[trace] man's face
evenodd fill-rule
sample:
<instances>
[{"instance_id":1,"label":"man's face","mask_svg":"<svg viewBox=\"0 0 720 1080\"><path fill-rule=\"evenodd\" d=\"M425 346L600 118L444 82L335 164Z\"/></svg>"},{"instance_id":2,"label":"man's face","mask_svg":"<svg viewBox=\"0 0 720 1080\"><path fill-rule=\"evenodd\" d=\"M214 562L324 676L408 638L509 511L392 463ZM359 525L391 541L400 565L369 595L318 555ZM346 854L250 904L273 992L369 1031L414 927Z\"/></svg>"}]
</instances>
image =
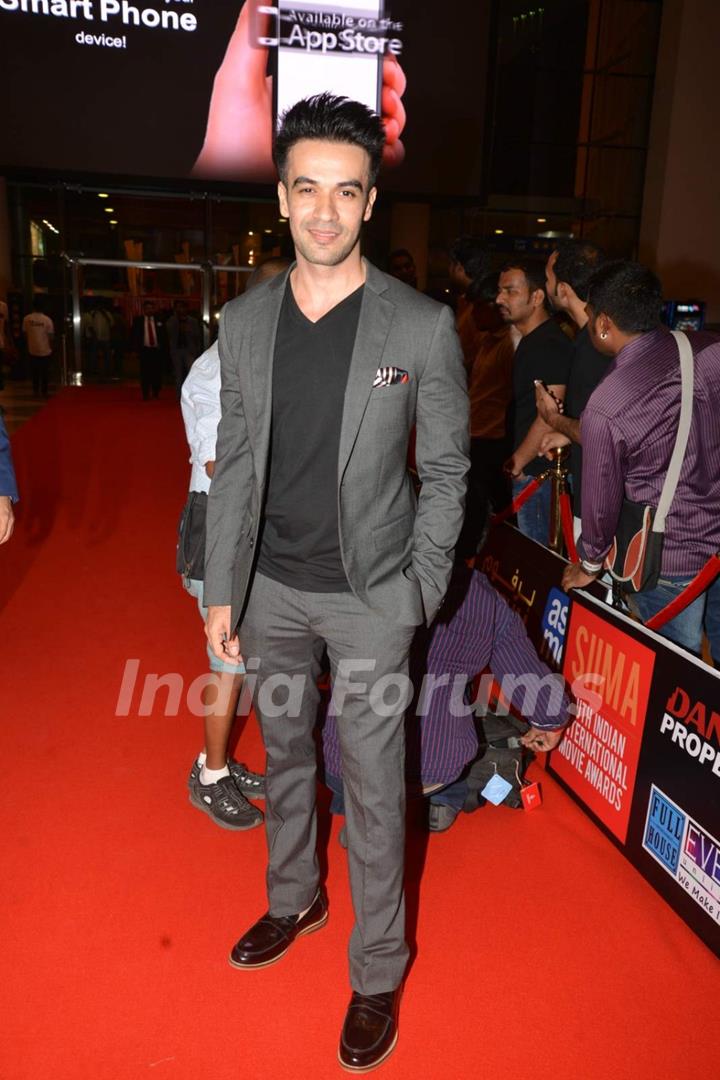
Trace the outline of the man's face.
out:
<instances>
[{"instance_id":1,"label":"man's face","mask_svg":"<svg viewBox=\"0 0 720 1080\"><path fill-rule=\"evenodd\" d=\"M336 266L345 261L358 245L363 222L370 219L376 195L376 188L369 189L369 156L365 150L355 145L321 140L303 139L294 145L288 155L286 183L280 181L278 191L281 213L288 219L298 258L315 265Z\"/></svg>"},{"instance_id":2,"label":"man's face","mask_svg":"<svg viewBox=\"0 0 720 1080\"><path fill-rule=\"evenodd\" d=\"M413 258L408 255L397 255L390 261L389 272L392 276L412 287L417 287L417 273L415 264Z\"/></svg>"},{"instance_id":3,"label":"man's face","mask_svg":"<svg viewBox=\"0 0 720 1080\"><path fill-rule=\"evenodd\" d=\"M513 268L502 272L499 278L496 302L499 313L504 322L510 324L520 323L531 317L536 309L537 305L533 303L534 292L529 287L523 270Z\"/></svg>"},{"instance_id":4,"label":"man's face","mask_svg":"<svg viewBox=\"0 0 720 1080\"><path fill-rule=\"evenodd\" d=\"M558 296L558 282L554 271L554 267L558 257L558 252L554 250L549 257L546 264L546 294L551 307L555 310L559 310L561 306Z\"/></svg>"}]
</instances>

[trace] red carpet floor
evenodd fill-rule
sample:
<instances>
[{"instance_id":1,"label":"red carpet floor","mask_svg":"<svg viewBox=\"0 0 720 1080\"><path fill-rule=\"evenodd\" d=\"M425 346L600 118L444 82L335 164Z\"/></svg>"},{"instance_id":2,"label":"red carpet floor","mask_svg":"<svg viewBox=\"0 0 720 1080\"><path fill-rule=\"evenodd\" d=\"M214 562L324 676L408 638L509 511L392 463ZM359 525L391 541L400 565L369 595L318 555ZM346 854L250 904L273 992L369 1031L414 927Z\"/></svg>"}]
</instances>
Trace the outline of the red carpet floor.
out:
<instances>
[{"instance_id":1,"label":"red carpet floor","mask_svg":"<svg viewBox=\"0 0 720 1080\"><path fill-rule=\"evenodd\" d=\"M201 624L174 573L174 531L188 476L181 418L170 399L142 404L132 390L67 390L19 430L13 441L23 500L15 537L0 552L2 701L3 960L0 1074L4 1080L122 1080L139 1077L218 1080L340 1077L335 1045L348 997L345 949L352 921L344 853L337 843L338 822L325 826L331 918L326 929L298 942L281 964L254 974L231 970L225 956L236 938L264 909L264 834L223 832L187 802L186 775L201 740L200 721L183 705L178 715L165 715L162 693L150 715L140 715L138 691L127 716L115 716L125 661L140 660L139 683L149 674L180 673L187 685L206 669ZM426 844L418 831L411 832L408 877L410 929L417 950L404 997L399 1048L379 1074L385 1078L493 1077L514 1080L686 1080L715 1072L720 978L717 961L549 778L544 778L545 807L531 814L487 807ZM240 735L239 756L257 768L264 762L258 731L253 720Z\"/></svg>"}]
</instances>

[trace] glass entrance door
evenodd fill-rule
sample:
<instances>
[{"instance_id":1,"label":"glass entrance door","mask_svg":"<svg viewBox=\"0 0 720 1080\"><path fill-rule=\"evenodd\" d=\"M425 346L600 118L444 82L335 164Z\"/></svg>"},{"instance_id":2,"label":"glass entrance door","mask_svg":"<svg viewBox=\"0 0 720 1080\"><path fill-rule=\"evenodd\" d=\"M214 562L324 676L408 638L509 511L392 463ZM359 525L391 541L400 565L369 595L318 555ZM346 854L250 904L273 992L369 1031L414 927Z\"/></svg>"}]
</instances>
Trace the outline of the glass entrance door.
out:
<instances>
[{"instance_id":1,"label":"glass entrance door","mask_svg":"<svg viewBox=\"0 0 720 1080\"><path fill-rule=\"evenodd\" d=\"M220 311L226 302L243 293L254 266L211 264L150 262L74 258L67 261L71 284L72 311L70 318L72 332L66 341L63 384L76 385L138 379L139 370L138 344L133 329L149 304L157 322L164 327L178 308L200 323L202 349L206 348L217 336ZM171 343L163 336L168 351L164 373L168 379L172 371Z\"/></svg>"}]
</instances>

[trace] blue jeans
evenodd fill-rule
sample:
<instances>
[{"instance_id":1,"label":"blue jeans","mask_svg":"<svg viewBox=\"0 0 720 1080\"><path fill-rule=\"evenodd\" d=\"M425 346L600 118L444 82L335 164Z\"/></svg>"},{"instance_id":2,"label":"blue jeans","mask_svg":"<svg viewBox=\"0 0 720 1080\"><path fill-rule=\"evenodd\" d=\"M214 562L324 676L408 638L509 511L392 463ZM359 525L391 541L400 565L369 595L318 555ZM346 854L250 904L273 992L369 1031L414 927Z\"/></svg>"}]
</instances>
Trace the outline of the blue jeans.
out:
<instances>
[{"instance_id":1,"label":"blue jeans","mask_svg":"<svg viewBox=\"0 0 720 1080\"><path fill-rule=\"evenodd\" d=\"M468 785L466 779L458 779L443 788L433 792L430 797L430 803L436 805L447 805L459 811L462 809L468 794Z\"/></svg>"},{"instance_id":2,"label":"blue jeans","mask_svg":"<svg viewBox=\"0 0 720 1080\"><path fill-rule=\"evenodd\" d=\"M716 667L720 669L720 575L706 592L705 630L710 646L711 654Z\"/></svg>"},{"instance_id":3,"label":"blue jeans","mask_svg":"<svg viewBox=\"0 0 720 1080\"><path fill-rule=\"evenodd\" d=\"M547 479L540 487L517 512L518 527L523 534L545 546L548 545L550 530L551 495L552 485L551 480ZM533 478L529 477L519 480L513 480L513 498L515 498L526 488Z\"/></svg>"},{"instance_id":4,"label":"blue jeans","mask_svg":"<svg viewBox=\"0 0 720 1080\"><path fill-rule=\"evenodd\" d=\"M704 619L714 659L720 659L720 578L716 578L712 586L673 619L656 632L699 656L701 652ZM645 622L678 596L694 577L690 576L659 578L658 584L654 589L641 593L628 595L627 599L629 608Z\"/></svg>"}]
</instances>

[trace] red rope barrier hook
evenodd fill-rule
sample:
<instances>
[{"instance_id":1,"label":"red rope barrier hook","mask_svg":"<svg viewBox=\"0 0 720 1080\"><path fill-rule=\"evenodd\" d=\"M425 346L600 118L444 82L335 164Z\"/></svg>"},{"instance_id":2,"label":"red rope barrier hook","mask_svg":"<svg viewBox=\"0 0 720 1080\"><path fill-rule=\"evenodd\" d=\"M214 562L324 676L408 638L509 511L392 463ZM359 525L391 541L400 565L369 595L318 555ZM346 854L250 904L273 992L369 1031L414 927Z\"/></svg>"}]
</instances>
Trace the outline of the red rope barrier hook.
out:
<instances>
[{"instance_id":1,"label":"red rope barrier hook","mask_svg":"<svg viewBox=\"0 0 720 1080\"><path fill-rule=\"evenodd\" d=\"M491 516L491 525L496 525L501 523L514 514L523 506L549 476L551 472L547 471L535 478L519 493L505 509Z\"/></svg>"}]
</instances>

